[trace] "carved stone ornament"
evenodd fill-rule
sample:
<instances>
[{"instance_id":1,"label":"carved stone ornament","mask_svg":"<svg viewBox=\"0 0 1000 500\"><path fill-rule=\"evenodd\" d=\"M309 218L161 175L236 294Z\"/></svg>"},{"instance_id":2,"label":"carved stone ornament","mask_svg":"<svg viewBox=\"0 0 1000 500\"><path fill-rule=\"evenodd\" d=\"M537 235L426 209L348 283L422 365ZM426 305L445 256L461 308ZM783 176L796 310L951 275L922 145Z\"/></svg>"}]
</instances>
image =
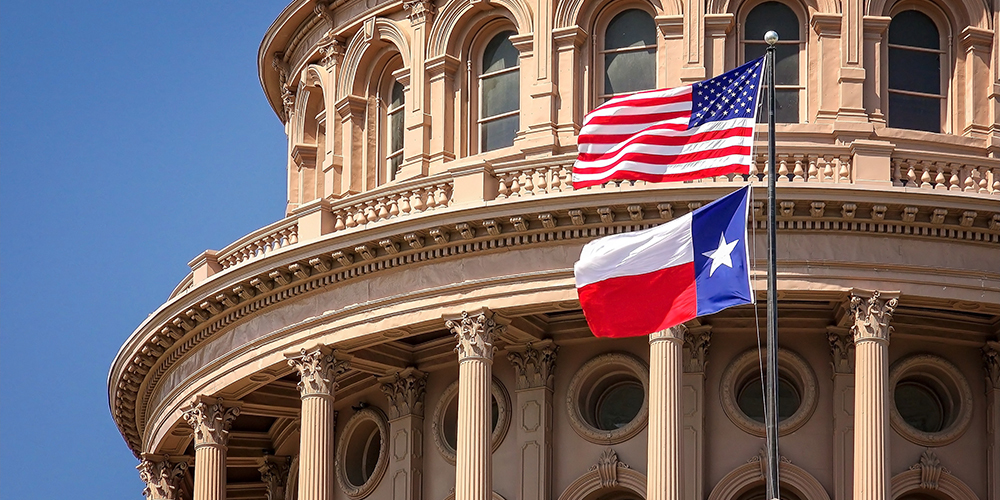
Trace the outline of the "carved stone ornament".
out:
<instances>
[{"instance_id":1,"label":"carved stone ornament","mask_svg":"<svg viewBox=\"0 0 1000 500\"><path fill-rule=\"evenodd\" d=\"M689 330L684 333L684 339L683 346L685 353L684 371L690 373L704 373L707 362L707 352L711 342L711 330L707 328L693 332Z\"/></svg>"},{"instance_id":2,"label":"carved stone ornament","mask_svg":"<svg viewBox=\"0 0 1000 500\"><path fill-rule=\"evenodd\" d=\"M331 9L332 0L317 0L315 5L313 11L316 16L321 18L332 27L334 21Z\"/></svg>"},{"instance_id":3,"label":"carved stone ornament","mask_svg":"<svg viewBox=\"0 0 1000 500\"><path fill-rule=\"evenodd\" d=\"M987 381L991 389L1000 389L1000 342L988 341L982 349L983 355L984 365Z\"/></svg>"},{"instance_id":4,"label":"carved stone ornament","mask_svg":"<svg viewBox=\"0 0 1000 500\"><path fill-rule=\"evenodd\" d=\"M601 485L602 488L609 488L618 486L618 467L628 469L628 465L620 461L615 451L611 448L607 448L601 455L597 463L589 468L590 471L597 471L600 477Z\"/></svg>"},{"instance_id":5,"label":"carved stone ornament","mask_svg":"<svg viewBox=\"0 0 1000 500\"><path fill-rule=\"evenodd\" d=\"M196 448L202 446L226 446L230 427L232 423L240 413L240 408L236 406L226 405L221 397L214 400L209 398L199 397L182 415L185 420L193 429Z\"/></svg>"},{"instance_id":6,"label":"carved stone ornament","mask_svg":"<svg viewBox=\"0 0 1000 500\"><path fill-rule=\"evenodd\" d=\"M350 361L338 359L333 350L323 345L309 350L302 348L298 355L286 354L289 365L296 369L300 377L300 381L297 385L302 398L313 396L333 396L337 388L336 377L345 372L350 366Z\"/></svg>"},{"instance_id":7,"label":"carved stone ornament","mask_svg":"<svg viewBox=\"0 0 1000 500\"><path fill-rule=\"evenodd\" d=\"M290 121L292 114L292 110L294 109L295 95L289 87L282 85L281 90L282 107L285 119Z\"/></svg>"},{"instance_id":8,"label":"carved stone ornament","mask_svg":"<svg viewBox=\"0 0 1000 500\"><path fill-rule=\"evenodd\" d=\"M161 461L151 460L149 456L145 456L137 467L141 479L146 485L142 493L149 500L179 500L183 479L188 467L187 462L170 463L168 455Z\"/></svg>"},{"instance_id":9,"label":"carved stone ornament","mask_svg":"<svg viewBox=\"0 0 1000 500\"><path fill-rule=\"evenodd\" d=\"M430 22L435 14L435 7L433 2L429 0L411 0L403 2L403 9L409 11L408 16L409 19L413 25Z\"/></svg>"},{"instance_id":10,"label":"carved stone ornament","mask_svg":"<svg viewBox=\"0 0 1000 500\"><path fill-rule=\"evenodd\" d=\"M508 359L515 369L516 375L516 386L518 390L544 387L552 389L554 381L554 372L558 348L550 339L537 343L530 343L519 346L512 346L508 348Z\"/></svg>"},{"instance_id":11,"label":"carved stone ornament","mask_svg":"<svg viewBox=\"0 0 1000 500\"><path fill-rule=\"evenodd\" d=\"M505 327L496 323L491 313L488 317L486 311L470 316L468 312L463 312L460 319L446 321L446 325L455 335L458 341L456 348L460 362L469 359L485 359L492 360L495 352L494 341L503 331Z\"/></svg>"},{"instance_id":12,"label":"carved stone ornament","mask_svg":"<svg viewBox=\"0 0 1000 500\"><path fill-rule=\"evenodd\" d=\"M265 455L262 460L262 464L258 469L261 474L261 480L265 484L267 500L283 500L285 497L285 490L290 469L291 457L278 457Z\"/></svg>"},{"instance_id":13,"label":"carved stone ornament","mask_svg":"<svg viewBox=\"0 0 1000 500\"><path fill-rule=\"evenodd\" d=\"M409 415L424 417L424 402L427 374L411 367L390 376L377 379L381 384L380 389L388 399L389 405L388 412L389 418L393 419Z\"/></svg>"},{"instance_id":14,"label":"carved stone ornament","mask_svg":"<svg viewBox=\"0 0 1000 500\"><path fill-rule=\"evenodd\" d=\"M333 30L330 30L316 43L320 54L322 55L321 64L328 69L336 65L343 53L344 46L342 42L334 36Z\"/></svg>"},{"instance_id":15,"label":"carved stone ornament","mask_svg":"<svg viewBox=\"0 0 1000 500\"><path fill-rule=\"evenodd\" d=\"M910 470L920 470L920 487L924 489L935 490L939 489L939 483L942 472L949 473L951 472L943 467L935 453L930 449L926 449L920 457L919 462L910 467Z\"/></svg>"},{"instance_id":16,"label":"carved stone ornament","mask_svg":"<svg viewBox=\"0 0 1000 500\"><path fill-rule=\"evenodd\" d=\"M841 331L832 328L828 330L828 340L830 344L832 360L831 361L834 373L839 374L849 374L854 372L854 352L855 348L853 335L846 331Z\"/></svg>"},{"instance_id":17,"label":"carved stone ornament","mask_svg":"<svg viewBox=\"0 0 1000 500\"><path fill-rule=\"evenodd\" d=\"M685 325L681 324L662 330L653 333L649 335L649 341L652 342L658 340L679 340L683 341L685 334L689 331Z\"/></svg>"},{"instance_id":18,"label":"carved stone ornament","mask_svg":"<svg viewBox=\"0 0 1000 500\"><path fill-rule=\"evenodd\" d=\"M853 319L851 330L855 342L866 340L877 340L888 341L892 328L889 324L893 313L898 303L898 298L894 296L890 298L883 298L881 292L875 291L867 298L852 292L850 300L850 308Z\"/></svg>"}]
</instances>

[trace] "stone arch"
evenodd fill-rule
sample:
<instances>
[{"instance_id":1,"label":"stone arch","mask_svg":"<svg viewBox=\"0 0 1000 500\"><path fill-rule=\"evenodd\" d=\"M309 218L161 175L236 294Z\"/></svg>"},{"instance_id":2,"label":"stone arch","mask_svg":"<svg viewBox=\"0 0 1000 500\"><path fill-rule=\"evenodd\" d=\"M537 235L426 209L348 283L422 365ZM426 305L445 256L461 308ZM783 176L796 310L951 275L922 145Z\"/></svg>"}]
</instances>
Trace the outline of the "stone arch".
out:
<instances>
[{"instance_id":1,"label":"stone arch","mask_svg":"<svg viewBox=\"0 0 1000 500\"><path fill-rule=\"evenodd\" d=\"M636 495L641 498L646 498L646 476L632 469L619 461L617 454L609 447L602 455L598 463L576 479L559 495L558 500L593 500L598 494L619 491L627 491Z\"/></svg>"},{"instance_id":2,"label":"stone arch","mask_svg":"<svg viewBox=\"0 0 1000 500\"><path fill-rule=\"evenodd\" d=\"M753 487L763 484L765 480L764 468L766 463L759 455L747 463L737 467L720 480L709 495L708 500L732 500ZM816 478L803 469L782 458L779 465L780 488L790 487L802 500L830 500L830 496Z\"/></svg>"},{"instance_id":3,"label":"stone arch","mask_svg":"<svg viewBox=\"0 0 1000 500\"><path fill-rule=\"evenodd\" d=\"M574 26L579 26L587 29L593 24L595 15L609 4L609 1L593 0L563 0L557 4L555 12L555 27L560 28ZM683 6L680 0L667 0L665 4L659 0L644 0L659 16L683 15Z\"/></svg>"},{"instance_id":4,"label":"stone arch","mask_svg":"<svg viewBox=\"0 0 1000 500\"><path fill-rule=\"evenodd\" d=\"M925 0L930 4L945 12L953 24L952 28L956 34L960 32L966 27L970 26L985 29L992 29L992 21L990 13L990 8L986 0L964 0L953 2L936 2L932 0ZM898 0L866 0L864 11L865 15L888 16L890 11Z\"/></svg>"},{"instance_id":5,"label":"stone arch","mask_svg":"<svg viewBox=\"0 0 1000 500\"><path fill-rule=\"evenodd\" d=\"M427 60L446 54L458 57L458 48L464 45L464 41L459 40L460 28L479 12L486 12L493 8L497 9L499 16L509 12L511 22L515 25L518 34L528 34L533 32L533 25L530 10L522 0L480 0L471 2L466 0L451 0L440 10L429 33L427 47Z\"/></svg>"},{"instance_id":6,"label":"stone arch","mask_svg":"<svg viewBox=\"0 0 1000 500\"><path fill-rule=\"evenodd\" d=\"M890 481L890 500L897 500L908 493L935 491L946 495L953 500L979 500L979 498L967 484L942 467L933 452L929 450L923 454L920 462L909 469L892 477Z\"/></svg>"},{"instance_id":7,"label":"stone arch","mask_svg":"<svg viewBox=\"0 0 1000 500\"><path fill-rule=\"evenodd\" d=\"M814 12L829 13L842 13L842 6L840 0L790 0L799 2L804 10L810 14ZM729 13L736 14L748 0L707 0L706 14L724 14Z\"/></svg>"},{"instance_id":8,"label":"stone arch","mask_svg":"<svg viewBox=\"0 0 1000 500\"><path fill-rule=\"evenodd\" d=\"M337 101L353 93L359 83L356 79L358 69L371 54L378 51L378 46L387 43L395 46L403 60L403 67L410 68L410 44L408 35L392 20L380 17L373 17L365 21L361 29L353 36L346 49L342 65L342 74L337 85Z\"/></svg>"}]
</instances>

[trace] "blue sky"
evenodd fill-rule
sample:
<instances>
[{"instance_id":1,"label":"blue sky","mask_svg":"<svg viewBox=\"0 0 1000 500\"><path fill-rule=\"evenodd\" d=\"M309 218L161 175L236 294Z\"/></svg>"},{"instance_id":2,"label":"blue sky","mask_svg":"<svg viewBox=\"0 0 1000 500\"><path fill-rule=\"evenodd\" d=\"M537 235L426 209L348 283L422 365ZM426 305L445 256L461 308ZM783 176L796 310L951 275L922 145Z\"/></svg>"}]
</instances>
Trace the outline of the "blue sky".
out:
<instances>
[{"instance_id":1,"label":"blue sky","mask_svg":"<svg viewBox=\"0 0 1000 500\"><path fill-rule=\"evenodd\" d=\"M285 135L281 124L265 101L256 76L256 51L266 29L286 4L282 2L193 2L5 1L0 12L0 298L0 497L5 500L82 498L141 499L142 485L134 468L137 463L113 424L107 404L106 375L118 348L138 324L163 301L188 271L186 263L206 248L216 249L283 216Z\"/></svg>"}]
</instances>

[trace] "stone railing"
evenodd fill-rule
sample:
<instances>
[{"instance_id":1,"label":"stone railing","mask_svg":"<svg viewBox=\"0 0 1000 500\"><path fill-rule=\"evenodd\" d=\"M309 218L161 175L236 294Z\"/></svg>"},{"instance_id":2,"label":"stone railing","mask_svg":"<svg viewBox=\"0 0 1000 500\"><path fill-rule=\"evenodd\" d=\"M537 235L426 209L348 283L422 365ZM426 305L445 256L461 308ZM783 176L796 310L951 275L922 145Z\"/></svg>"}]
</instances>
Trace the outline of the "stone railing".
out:
<instances>
[{"instance_id":1,"label":"stone railing","mask_svg":"<svg viewBox=\"0 0 1000 500\"><path fill-rule=\"evenodd\" d=\"M938 160L899 155L892 158L892 185L939 191L956 191L996 195L1000 194L1000 162L984 158L979 164L960 161Z\"/></svg>"},{"instance_id":2,"label":"stone railing","mask_svg":"<svg viewBox=\"0 0 1000 500\"><path fill-rule=\"evenodd\" d=\"M573 190L571 170L574 159L570 158L563 162L538 166L520 166L496 169L494 173L498 181L498 193L496 199L501 200L524 196L541 195Z\"/></svg>"},{"instance_id":3,"label":"stone railing","mask_svg":"<svg viewBox=\"0 0 1000 500\"><path fill-rule=\"evenodd\" d=\"M218 252L217 260L222 269L226 269L248 261L263 257L281 248L296 244L298 240L298 221L293 218L286 218L254 232L229 245Z\"/></svg>"},{"instance_id":4,"label":"stone railing","mask_svg":"<svg viewBox=\"0 0 1000 500\"><path fill-rule=\"evenodd\" d=\"M447 207L451 199L454 182L451 178L436 177L393 185L383 186L375 190L360 194L332 204L330 210L334 218L333 231L339 231L365 225L392 218L418 214L423 212Z\"/></svg>"}]
</instances>

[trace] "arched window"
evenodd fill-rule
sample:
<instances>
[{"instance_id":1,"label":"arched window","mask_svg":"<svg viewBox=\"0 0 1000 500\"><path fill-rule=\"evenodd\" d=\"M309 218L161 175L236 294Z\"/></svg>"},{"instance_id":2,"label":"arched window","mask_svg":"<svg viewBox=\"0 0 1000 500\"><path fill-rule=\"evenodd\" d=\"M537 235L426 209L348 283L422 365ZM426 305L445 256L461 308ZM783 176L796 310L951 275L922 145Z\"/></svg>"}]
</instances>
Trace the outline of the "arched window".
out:
<instances>
[{"instance_id":1,"label":"arched window","mask_svg":"<svg viewBox=\"0 0 1000 500\"><path fill-rule=\"evenodd\" d=\"M788 123L798 123L800 119L801 107L805 104L803 79L801 75L801 55L804 51L804 43L801 39L799 18L791 8L783 3L775 1L767 1L751 9L746 16L743 33L744 51L744 61L749 61L765 54L767 46L763 39L765 32L772 30L779 34L779 40L775 49L775 118L777 122Z\"/></svg>"},{"instance_id":2,"label":"arched window","mask_svg":"<svg viewBox=\"0 0 1000 500\"><path fill-rule=\"evenodd\" d=\"M652 17L645 11L637 9L629 9L616 14L608 24L604 34L602 48L599 52L599 57L603 62L603 82L599 96L599 104L617 95L632 93L641 90L656 88L656 27Z\"/></svg>"},{"instance_id":3,"label":"arched window","mask_svg":"<svg viewBox=\"0 0 1000 500\"><path fill-rule=\"evenodd\" d=\"M403 158L404 130L404 107L405 101L403 85L398 81L392 80L388 96L384 103L385 109L385 132L383 140L385 145L385 167L387 180L393 180L401 165Z\"/></svg>"},{"instance_id":4,"label":"arched window","mask_svg":"<svg viewBox=\"0 0 1000 500\"><path fill-rule=\"evenodd\" d=\"M520 85L519 78L519 52L510 41L510 37L514 35L515 31L503 31L492 37L485 47L482 57L481 70L478 77L479 101L479 116L477 125L479 130L479 148L481 152L512 146L519 124Z\"/></svg>"},{"instance_id":5,"label":"arched window","mask_svg":"<svg viewBox=\"0 0 1000 500\"><path fill-rule=\"evenodd\" d=\"M942 132L942 110L944 103L941 75L942 50L939 30L930 17L918 10L905 10L894 15L888 29L888 126L934 132Z\"/></svg>"}]
</instances>

